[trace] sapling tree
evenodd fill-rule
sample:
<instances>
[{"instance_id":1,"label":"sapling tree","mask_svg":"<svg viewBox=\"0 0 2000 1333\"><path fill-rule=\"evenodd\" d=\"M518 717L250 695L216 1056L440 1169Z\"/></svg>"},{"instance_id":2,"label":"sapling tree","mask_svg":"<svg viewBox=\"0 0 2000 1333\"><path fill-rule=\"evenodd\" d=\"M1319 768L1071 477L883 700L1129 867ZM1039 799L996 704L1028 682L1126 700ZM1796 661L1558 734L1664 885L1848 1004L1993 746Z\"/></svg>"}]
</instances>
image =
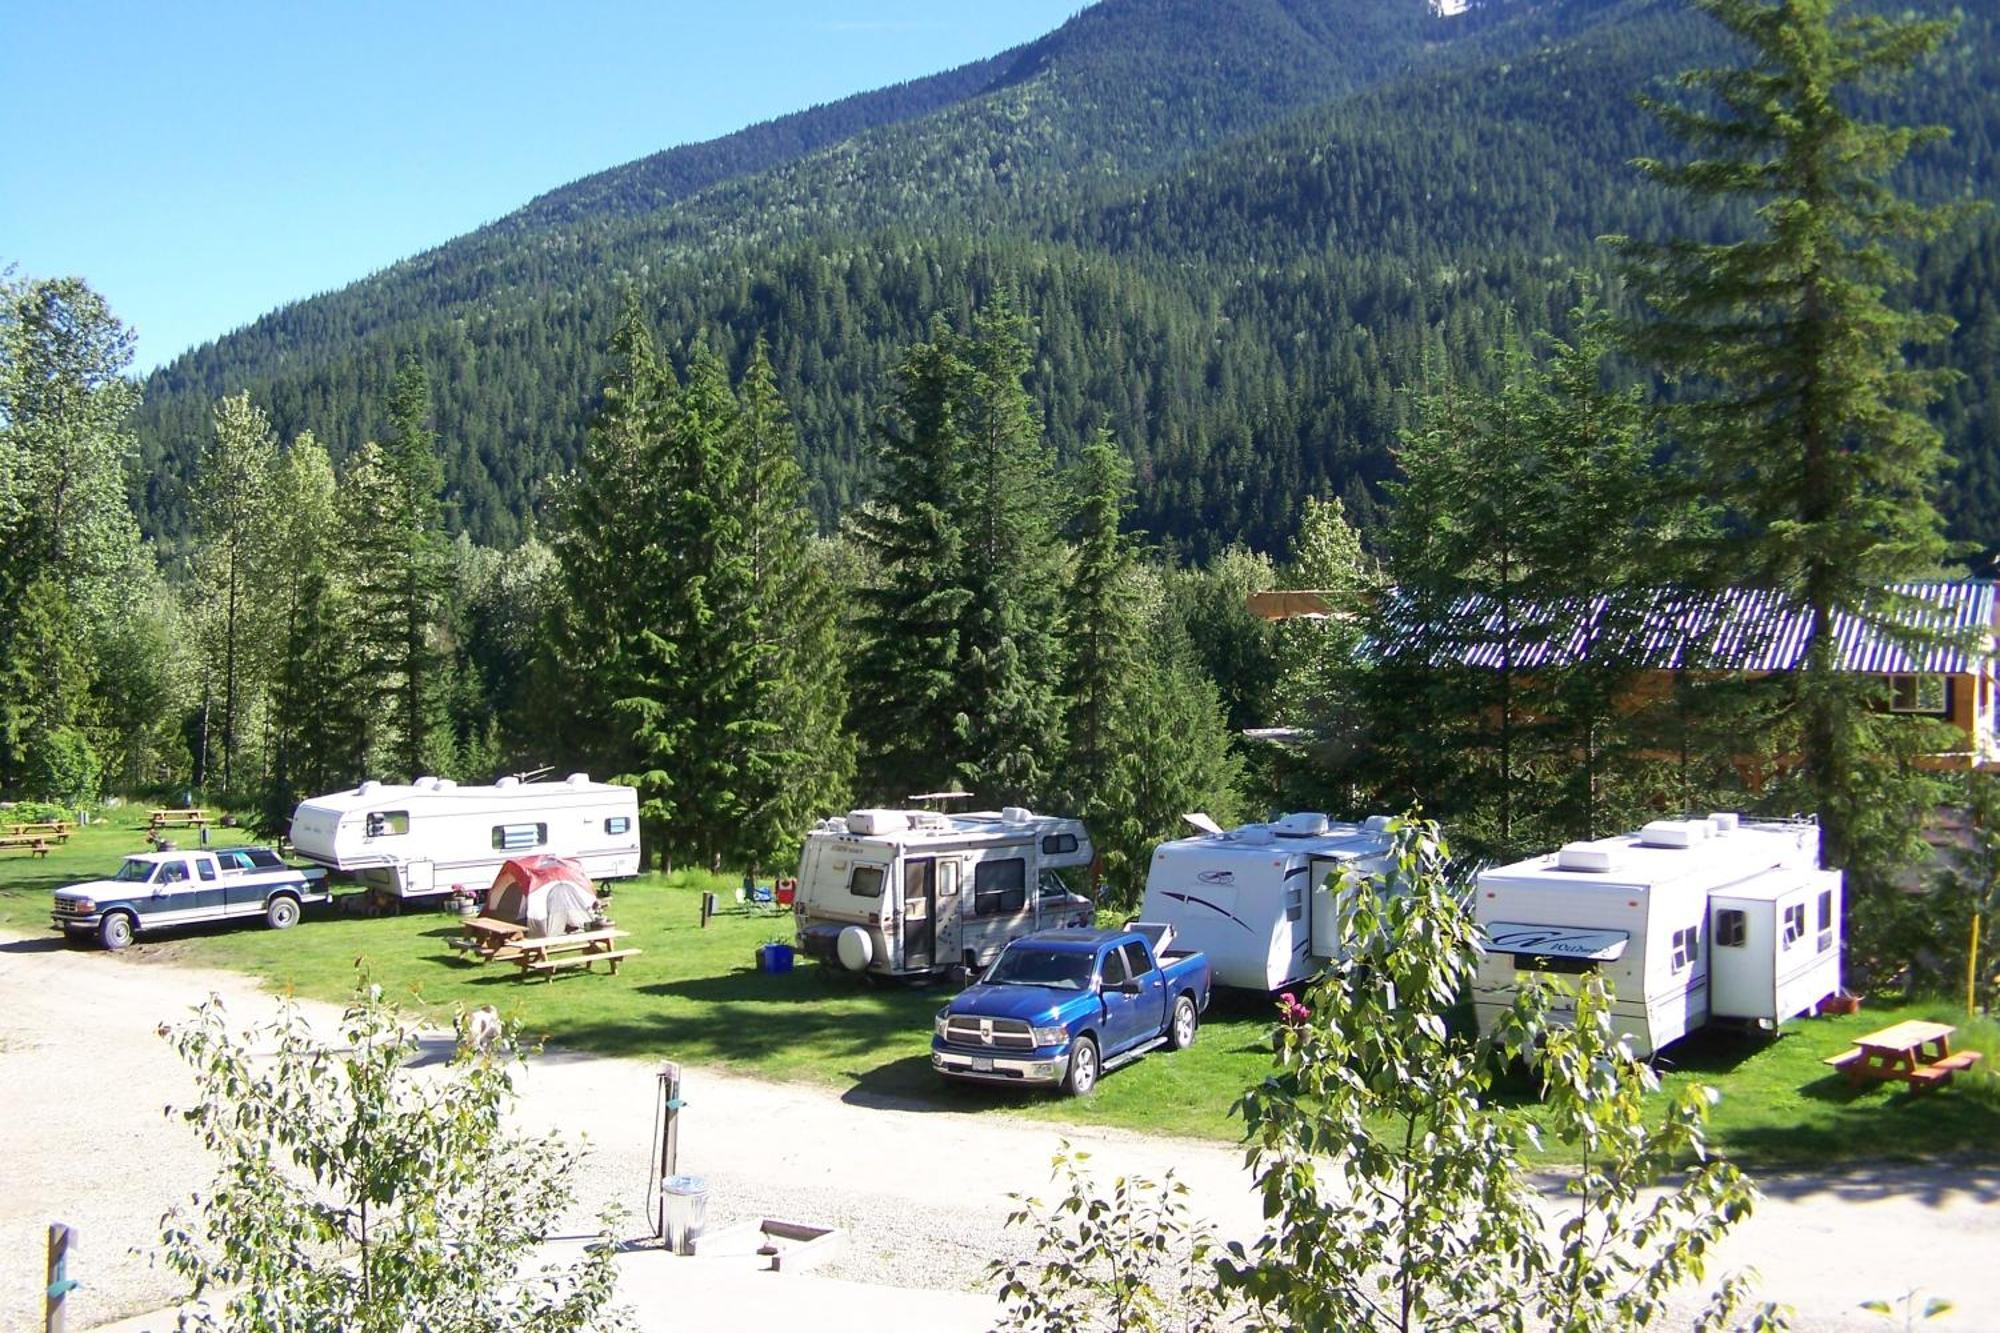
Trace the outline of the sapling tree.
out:
<instances>
[{"instance_id":1,"label":"sapling tree","mask_svg":"<svg viewBox=\"0 0 2000 1333\"><path fill-rule=\"evenodd\" d=\"M197 1007L191 1019L160 1031L194 1070L198 1095L180 1114L221 1163L214 1186L162 1220L165 1264L190 1285L181 1328L253 1333L318 1330L549 1333L620 1326L611 1304L615 1275L609 1229L581 1260L567 1267L533 1265L532 1255L570 1204L577 1151L559 1139L515 1136L501 1124L514 1096L513 1027L482 1050L464 1049L442 1069L414 1070L418 1031L368 986L342 1014L336 1040L321 1036L289 1001L271 1023L238 1034L216 997Z\"/></svg>"}]
</instances>

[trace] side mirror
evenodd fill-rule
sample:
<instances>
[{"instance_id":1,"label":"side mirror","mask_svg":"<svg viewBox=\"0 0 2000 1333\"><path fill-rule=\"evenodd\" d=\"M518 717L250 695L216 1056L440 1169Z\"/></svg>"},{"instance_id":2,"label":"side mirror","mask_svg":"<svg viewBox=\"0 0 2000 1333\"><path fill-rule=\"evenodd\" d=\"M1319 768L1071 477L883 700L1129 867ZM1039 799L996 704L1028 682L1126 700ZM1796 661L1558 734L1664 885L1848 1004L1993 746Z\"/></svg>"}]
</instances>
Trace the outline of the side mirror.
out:
<instances>
[{"instance_id":1,"label":"side mirror","mask_svg":"<svg viewBox=\"0 0 2000 1333\"><path fill-rule=\"evenodd\" d=\"M1129 995L1139 995L1144 989L1143 983L1135 979L1129 979L1118 984L1115 988L1119 993Z\"/></svg>"}]
</instances>

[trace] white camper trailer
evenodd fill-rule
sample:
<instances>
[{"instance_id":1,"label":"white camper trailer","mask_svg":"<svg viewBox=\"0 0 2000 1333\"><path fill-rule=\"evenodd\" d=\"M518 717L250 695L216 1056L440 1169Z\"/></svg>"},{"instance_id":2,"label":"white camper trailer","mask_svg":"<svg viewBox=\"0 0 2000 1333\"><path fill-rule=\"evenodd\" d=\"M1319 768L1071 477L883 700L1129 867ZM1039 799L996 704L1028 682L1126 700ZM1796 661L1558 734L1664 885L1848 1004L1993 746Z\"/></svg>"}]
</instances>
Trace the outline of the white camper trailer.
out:
<instances>
[{"instance_id":1,"label":"white camper trailer","mask_svg":"<svg viewBox=\"0 0 2000 1333\"><path fill-rule=\"evenodd\" d=\"M1614 1027L1643 1058L1714 1018L1774 1025L1840 991L1841 875L1818 868L1819 829L1810 823L1741 821L1733 814L1694 820L1655 821L1635 834L1570 844L1558 851L1481 873L1475 892L1475 916L1485 938L1485 952L1476 974L1474 1000L1480 1027L1487 1032L1516 997L1521 973L1554 974L1552 980L1598 973L1612 992Z\"/></svg>"},{"instance_id":2,"label":"white camper trailer","mask_svg":"<svg viewBox=\"0 0 2000 1333\"><path fill-rule=\"evenodd\" d=\"M1171 923L1178 945L1206 953L1216 985L1269 993L1318 973L1333 957L1338 896L1330 885L1350 864L1364 875L1386 871L1393 841L1387 816L1372 816L1360 824L1334 822L1323 814L1300 811L1274 821L1203 833L1162 844L1153 855L1140 915L1146 921Z\"/></svg>"},{"instance_id":3,"label":"white camper trailer","mask_svg":"<svg viewBox=\"0 0 2000 1333\"><path fill-rule=\"evenodd\" d=\"M947 814L926 811L866 809L823 822L805 837L794 904L799 949L823 962L870 975L916 976L958 966L980 971L1013 939L1047 928L1091 925L1095 905L1072 889L1086 873L1095 853L1082 822L1011 807L998 812Z\"/></svg>"},{"instance_id":4,"label":"white camper trailer","mask_svg":"<svg viewBox=\"0 0 2000 1333\"><path fill-rule=\"evenodd\" d=\"M492 786L461 786L448 779L421 777L408 786L366 781L357 788L301 802L292 818L290 839L300 857L351 875L372 889L406 898L448 892L457 885L484 890L507 859L540 852L577 860L594 881L631 877L641 869L636 791L623 785L592 782L581 772L561 781L525 782L503 777Z\"/></svg>"}]
</instances>

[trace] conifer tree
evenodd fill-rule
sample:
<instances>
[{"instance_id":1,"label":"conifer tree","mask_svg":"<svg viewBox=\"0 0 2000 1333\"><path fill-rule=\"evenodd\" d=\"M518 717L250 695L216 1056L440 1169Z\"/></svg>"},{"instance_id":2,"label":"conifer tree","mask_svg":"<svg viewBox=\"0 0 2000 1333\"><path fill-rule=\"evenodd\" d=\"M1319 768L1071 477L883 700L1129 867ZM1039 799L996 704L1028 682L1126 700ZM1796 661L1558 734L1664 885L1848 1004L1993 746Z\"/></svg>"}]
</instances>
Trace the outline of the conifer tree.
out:
<instances>
[{"instance_id":1,"label":"conifer tree","mask_svg":"<svg viewBox=\"0 0 2000 1333\"><path fill-rule=\"evenodd\" d=\"M1659 244L1612 238L1650 311L1627 334L1633 351L1684 388L1670 418L1682 454L1723 517L1703 555L1713 576L1778 591L1807 617L1803 669L1792 676L1789 708L1798 725L1805 778L1822 821L1828 863L1847 866L1871 727L1865 681L1840 673L1835 618L1853 614L1899 636L1884 585L1935 569L1947 553L1933 501L1944 459L1937 430L1923 415L1946 376L1907 364L1904 348L1945 337L1950 321L1897 308L1887 294L1910 277L1894 241L1935 235L1954 214L1899 199L1886 180L1913 150L1944 132L1870 123L1851 111L1855 92L1887 86L1941 42L1953 24L1850 14L1840 0L1697 0L1748 52L1747 64L1690 71L1679 80L1691 99L1647 103L1690 154L1680 161L1640 160L1647 177L1723 214L1753 209L1751 229L1736 240L1679 239Z\"/></svg>"},{"instance_id":2,"label":"conifer tree","mask_svg":"<svg viewBox=\"0 0 2000 1333\"><path fill-rule=\"evenodd\" d=\"M1121 527L1132 506L1132 467L1106 432L1100 432L1085 448L1069 479L1074 500L1070 531L1074 552L1064 598L1062 632L1067 662L1063 692L1067 708L1062 784L1070 811L1087 820L1094 819L1106 802L1121 745L1120 728L1137 661L1142 619L1135 595L1136 558L1133 539Z\"/></svg>"},{"instance_id":3,"label":"conifer tree","mask_svg":"<svg viewBox=\"0 0 2000 1333\"><path fill-rule=\"evenodd\" d=\"M265 600L257 595L265 581L264 560L273 553L272 475L277 463L277 442L267 415L244 393L223 398L214 408L212 437L203 455L193 504L197 538L195 594L200 621L209 627L203 652L204 676L220 689L219 741L223 792L235 794L242 720L250 702L261 697L265 651L270 635ZM196 784L203 784L207 754L197 754ZM205 687L203 710L207 715L210 688Z\"/></svg>"}]
</instances>

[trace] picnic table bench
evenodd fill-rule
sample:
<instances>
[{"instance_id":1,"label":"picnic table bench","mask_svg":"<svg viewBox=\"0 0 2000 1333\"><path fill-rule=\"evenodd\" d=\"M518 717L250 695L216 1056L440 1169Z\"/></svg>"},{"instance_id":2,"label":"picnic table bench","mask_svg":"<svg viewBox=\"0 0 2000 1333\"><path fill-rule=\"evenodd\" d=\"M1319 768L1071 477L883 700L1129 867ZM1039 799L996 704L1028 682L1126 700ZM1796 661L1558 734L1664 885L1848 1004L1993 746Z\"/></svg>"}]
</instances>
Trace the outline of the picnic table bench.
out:
<instances>
[{"instance_id":1,"label":"picnic table bench","mask_svg":"<svg viewBox=\"0 0 2000 1333\"><path fill-rule=\"evenodd\" d=\"M1984 1057L1977 1050L1951 1054L1949 1044L1954 1026L1911 1019L1856 1039L1856 1046L1822 1061L1843 1073L1851 1086L1860 1087L1873 1082L1901 1081L1919 1089L1947 1085L1956 1073L1972 1067Z\"/></svg>"},{"instance_id":2,"label":"picnic table bench","mask_svg":"<svg viewBox=\"0 0 2000 1333\"><path fill-rule=\"evenodd\" d=\"M36 856L46 858L51 848L46 835L34 834L10 834L0 837L0 850L25 850Z\"/></svg>"},{"instance_id":3,"label":"picnic table bench","mask_svg":"<svg viewBox=\"0 0 2000 1333\"><path fill-rule=\"evenodd\" d=\"M514 955L512 948L513 943L527 934L527 927L521 923L482 916L476 916L462 919L459 926L465 933L463 937L453 941L454 946L478 954L482 962L511 959Z\"/></svg>"},{"instance_id":4,"label":"picnic table bench","mask_svg":"<svg viewBox=\"0 0 2000 1333\"><path fill-rule=\"evenodd\" d=\"M508 957L519 966L523 975L542 974L552 981L559 971L577 967L587 971L597 962L604 961L614 976L622 959L641 953L641 949L617 947L617 940L629 936L629 931L607 928L554 936L514 939L508 947Z\"/></svg>"},{"instance_id":5,"label":"picnic table bench","mask_svg":"<svg viewBox=\"0 0 2000 1333\"><path fill-rule=\"evenodd\" d=\"M213 821L204 808L167 809L162 808L149 811L148 821L150 828L156 831L163 828L204 828Z\"/></svg>"}]
</instances>

